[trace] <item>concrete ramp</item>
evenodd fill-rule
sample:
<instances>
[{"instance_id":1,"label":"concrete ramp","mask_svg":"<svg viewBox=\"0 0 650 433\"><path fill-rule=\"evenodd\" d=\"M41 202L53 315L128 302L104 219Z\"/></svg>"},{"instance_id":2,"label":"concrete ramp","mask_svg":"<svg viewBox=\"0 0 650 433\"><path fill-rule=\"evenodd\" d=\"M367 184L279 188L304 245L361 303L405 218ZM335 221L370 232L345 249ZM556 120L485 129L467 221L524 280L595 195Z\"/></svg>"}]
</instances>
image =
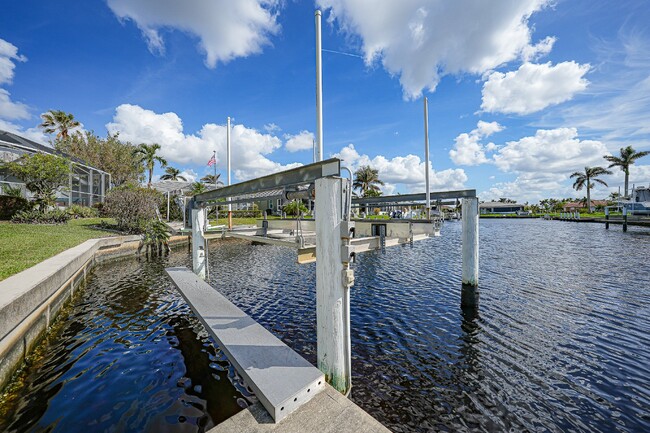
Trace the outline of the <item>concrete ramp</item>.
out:
<instances>
[{"instance_id":1,"label":"concrete ramp","mask_svg":"<svg viewBox=\"0 0 650 433\"><path fill-rule=\"evenodd\" d=\"M229 360L253 390L264 407L275 421L279 421L324 389L325 381L323 373L316 368L228 300L216 290L188 269L183 267L165 269L174 284L213 338L217 341Z\"/></svg>"}]
</instances>

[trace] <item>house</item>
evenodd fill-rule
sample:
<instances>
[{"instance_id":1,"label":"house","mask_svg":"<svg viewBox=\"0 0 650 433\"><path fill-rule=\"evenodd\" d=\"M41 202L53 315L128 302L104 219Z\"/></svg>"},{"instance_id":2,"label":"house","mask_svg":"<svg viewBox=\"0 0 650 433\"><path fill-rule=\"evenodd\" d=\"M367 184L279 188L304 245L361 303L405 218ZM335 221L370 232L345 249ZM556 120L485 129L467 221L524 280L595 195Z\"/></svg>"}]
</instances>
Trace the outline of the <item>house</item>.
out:
<instances>
[{"instance_id":1,"label":"house","mask_svg":"<svg viewBox=\"0 0 650 433\"><path fill-rule=\"evenodd\" d=\"M111 175L78 159L62 153L49 146L44 145L7 131L0 130L0 163L13 161L26 154L44 153L67 158L73 163L73 171L70 175L68 188L59 190L56 199L59 205L70 205L75 204L89 206L104 201L106 192L110 189ZM5 171L0 170L0 195L5 187L21 188L24 196L29 197L30 193L26 190L25 185L21 180L14 177Z\"/></svg>"},{"instance_id":2,"label":"house","mask_svg":"<svg viewBox=\"0 0 650 433\"><path fill-rule=\"evenodd\" d=\"M524 210L524 205L515 203L491 202L485 202L479 204L479 214L515 214Z\"/></svg>"},{"instance_id":3,"label":"house","mask_svg":"<svg viewBox=\"0 0 650 433\"><path fill-rule=\"evenodd\" d=\"M586 201L578 201L576 202L568 202L563 205L563 212L575 212L581 209L586 209L587 207ZM591 200L591 204L592 208L602 208L608 205L608 202L605 200Z\"/></svg>"}]
</instances>

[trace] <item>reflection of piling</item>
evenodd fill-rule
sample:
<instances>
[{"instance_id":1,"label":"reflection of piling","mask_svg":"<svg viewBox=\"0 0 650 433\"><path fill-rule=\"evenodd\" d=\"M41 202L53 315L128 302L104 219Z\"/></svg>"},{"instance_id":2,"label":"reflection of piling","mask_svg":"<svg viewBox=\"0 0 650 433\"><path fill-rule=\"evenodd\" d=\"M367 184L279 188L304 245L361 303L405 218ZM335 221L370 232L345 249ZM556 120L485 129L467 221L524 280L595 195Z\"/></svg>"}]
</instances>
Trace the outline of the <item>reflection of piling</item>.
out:
<instances>
[{"instance_id":1,"label":"reflection of piling","mask_svg":"<svg viewBox=\"0 0 650 433\"><path fill-rule=\"evenodd\" d=\"M623 207L623 232L627 232L628 218L627 207Z\"/></svg>"},{"instance_id":2,"label":"reflection of piling","mask_svg":"<svg viewBox=\"0 0 650 433\"><path fill-rule=\"evenodd\" d=\"M461 308L470 310L474 309L478 312L479 300L479 294L478 287L467 284L462 284L461 293Z\"/></svg>"},{"instance_id":3,"label":"reflection of piling","mask_svg":"<svg viewBox=\"0 0 650 433\"><path fill-rule=\"evenodd\" d=\"M605 228L608 229L609 229L609 210L606 206L605 208Z\"/></svg>"}]
</instances>

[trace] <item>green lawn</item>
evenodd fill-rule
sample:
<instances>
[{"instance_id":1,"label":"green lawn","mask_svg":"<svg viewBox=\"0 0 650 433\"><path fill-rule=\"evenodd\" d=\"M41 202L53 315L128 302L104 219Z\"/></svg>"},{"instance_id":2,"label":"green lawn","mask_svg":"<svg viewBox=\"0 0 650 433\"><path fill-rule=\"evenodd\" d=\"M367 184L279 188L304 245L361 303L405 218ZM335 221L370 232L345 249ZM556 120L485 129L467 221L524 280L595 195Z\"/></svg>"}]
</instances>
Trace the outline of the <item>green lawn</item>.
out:
<instances>
[{"instance_id":1,"label":"green lawn","mask_svg":"<svg viewBox=\"0 0 650 433\"><path fill-rule=\"evenodd\" d=\"M66 225L47 225L15 224L5 221L0 221L0 281L36 264L65 250L81 243L89 239L116 235L113 233L94 229L89 226L99 224L102 219L97 218L70 220Z\"/></svg>"}]
</instances>

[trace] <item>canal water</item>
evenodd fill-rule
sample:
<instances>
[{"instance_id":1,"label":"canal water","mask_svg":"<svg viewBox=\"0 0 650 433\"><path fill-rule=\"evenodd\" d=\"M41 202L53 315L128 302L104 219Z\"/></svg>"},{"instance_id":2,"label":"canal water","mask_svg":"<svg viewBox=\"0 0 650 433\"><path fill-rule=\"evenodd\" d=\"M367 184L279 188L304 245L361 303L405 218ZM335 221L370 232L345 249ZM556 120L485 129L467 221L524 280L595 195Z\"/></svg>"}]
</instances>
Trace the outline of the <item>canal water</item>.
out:
<instances>
[{"instance_id":1,"label":"canal water","mask_svg":"<svg viewBox=\"0 0 650 433\"><path fill-rule=\"evenodd\" d=\"M355 266L356 280L351 296L353 400L394 432L465 431L650 432L650 233L636 227L623 234L618 226L607 232L602 225L540 220L480 220L480 308L460 309L460 223L446 222L442 237L359 256ZM166 258L150 262L127 260L97 267L84 293L79 295L47 341L39 349L0 404L0 431L78 431L181 432L204 431L256 400L164 276L163 267L191 264L185 249L179 249ZM314 265L295 265L295 251L231 240L210 244L212 282L224 295L312 362L316 361Z\"/></svg>"}]
</instances>

